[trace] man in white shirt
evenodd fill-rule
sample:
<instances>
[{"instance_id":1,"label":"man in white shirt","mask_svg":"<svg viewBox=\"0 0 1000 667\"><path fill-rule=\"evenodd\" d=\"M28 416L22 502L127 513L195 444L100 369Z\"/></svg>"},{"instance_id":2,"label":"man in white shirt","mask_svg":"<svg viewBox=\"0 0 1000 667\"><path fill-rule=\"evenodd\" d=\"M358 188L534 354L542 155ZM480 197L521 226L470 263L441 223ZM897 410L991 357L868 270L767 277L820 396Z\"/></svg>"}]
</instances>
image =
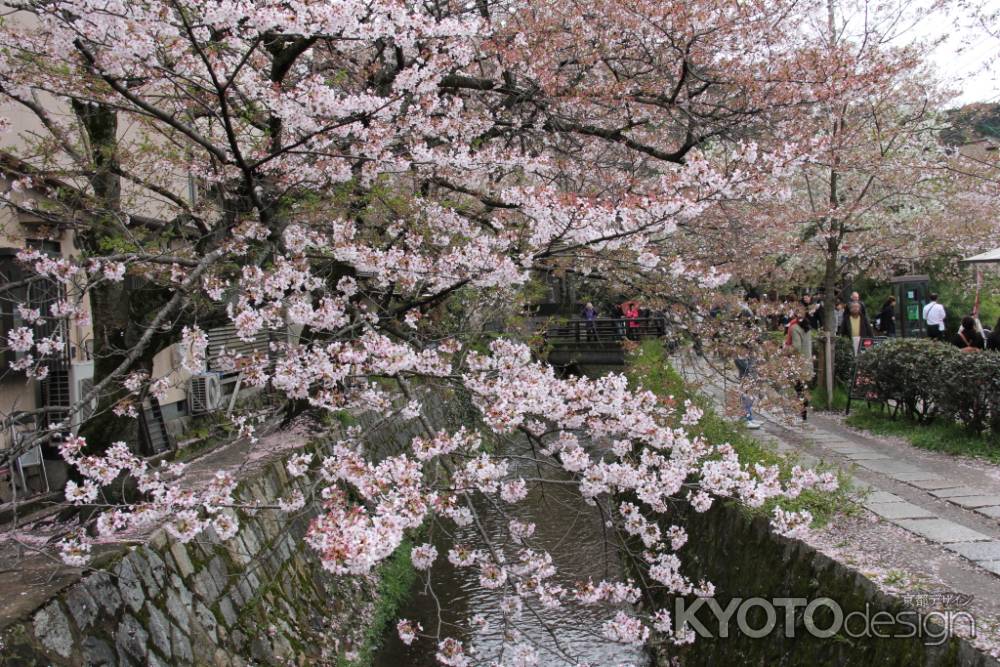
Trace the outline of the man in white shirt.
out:
<instances>
[{"instance_id":1,"label":"man in white shirt","mask_svg":"<svg viewBox=\"0 0 1000 667\"><path fill-rule=\"evenodd\" d=\"M946 311L943 305L937 302L938 295L935 293L929 294L930 302L923 308L923 315L926 325L927 338L939 340L944 340Z\"/></svg>"}]
</instances>

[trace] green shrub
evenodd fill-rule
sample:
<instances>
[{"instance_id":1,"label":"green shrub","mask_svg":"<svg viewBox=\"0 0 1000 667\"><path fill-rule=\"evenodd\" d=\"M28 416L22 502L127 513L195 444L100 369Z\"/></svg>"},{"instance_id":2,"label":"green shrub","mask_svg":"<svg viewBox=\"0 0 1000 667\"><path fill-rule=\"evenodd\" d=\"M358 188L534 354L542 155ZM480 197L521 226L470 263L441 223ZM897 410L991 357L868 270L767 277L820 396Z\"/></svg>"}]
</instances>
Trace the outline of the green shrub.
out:
<instances>
[{"instance_id":1,"label":"green shrub","mask_svg":"<svg viewBox=\"0 0 1000 667\"><path fill-rule=\"evenodd\" d=\"M834 344L834 375L836 380L841 386L846 388L850 386L854 362L853 344L851 339L844 336L836 336ZM821 340L814 344L814 349L818 349L819 345L825 344Z\"/></svg>"},{"instance_id":2,"label":"green shrub","mask_svg":"<svg viewBox=\"0 0 1000 667\"><path fill-rule=\"evenodd\" d=\"M961 421L967 428L975 433L980 433L990 424L994 433L1000 433L1000 354L989 352L957 352L946 356L941 364L936 364L933 373L937 380L932 387L933 400L942 414Z\"/></svg>"},{"instance_id":3,"label":"green shrub","mask_svg":"<svg viewBox=\"0 0 1000 667\"><path fill-rule=\"evenodd\" d=\"M884 403L893 404L909 418L922 422L935 415L949 421L959 421L977 435L989 427L994 434L1000 434L1000 355L992 352L962 352L956 347L925 339L896 339L887 341L864 353L859 359L859 372L870 378L875 397Z\"/></svg>"},{"instance_id":4,"label":"green shrub","mask_svg":"<svg viewBox=\"0 0 1000 667\"><path fill-rule=\"evenodd\" d=\"M937 406L938 391L942 382L939 372L944 363L962 353L952 346L926 339L890 339L865 352L859 359L859 373L863 373L872 380L877 398L886 403L894 401L907 417L922 421L932 414Z\"/></svg>"}]
</instances>

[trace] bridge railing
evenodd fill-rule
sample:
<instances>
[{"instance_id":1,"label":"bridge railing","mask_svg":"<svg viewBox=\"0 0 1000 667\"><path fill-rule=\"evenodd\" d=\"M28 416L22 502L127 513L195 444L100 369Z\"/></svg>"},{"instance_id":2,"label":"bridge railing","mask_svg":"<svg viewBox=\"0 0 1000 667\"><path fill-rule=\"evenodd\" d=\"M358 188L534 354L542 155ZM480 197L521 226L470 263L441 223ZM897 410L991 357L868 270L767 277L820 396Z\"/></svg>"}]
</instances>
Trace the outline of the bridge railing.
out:
<instances>
[{"instance_id":1,"label":"bridge railing","mask_svg":"<svg viewBox=\"0 0 1000 667\"><path fill-rule=\"evenodd\" d=\"M661 337L666 334L666 319L661 317L631 318L600 318L593 320L576 319L548 327L544 333L545 340L554 343L562 343L613 342L628 339L636 340Z\"/></svg>"}]
</instances>

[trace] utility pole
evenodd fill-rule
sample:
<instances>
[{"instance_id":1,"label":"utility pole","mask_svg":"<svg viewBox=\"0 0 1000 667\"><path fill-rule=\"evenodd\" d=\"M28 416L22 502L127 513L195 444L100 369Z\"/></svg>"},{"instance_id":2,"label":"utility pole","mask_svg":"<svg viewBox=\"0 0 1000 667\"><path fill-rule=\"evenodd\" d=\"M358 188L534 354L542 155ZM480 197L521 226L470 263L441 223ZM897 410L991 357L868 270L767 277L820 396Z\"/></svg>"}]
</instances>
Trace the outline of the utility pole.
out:
<instances>
[{"instance_id":1,"label":"utility pole","mask_svg":"<svg viewBox=\"0 0 1000 667\"><path fill-rule=\"evenodd\" d=\"M825 344L824 354L826 401L828 410L832 410L835 381L834 376L834 356L835 350L832 327L835 317L836 300L833 296L834 290L830 284L829 267L826 268L824 290L824 321L823 325ZM835 47L836 39L835 10L835 0L827 0L829 38L831 53ZM837 173L831 172L831 193L832 195ZM836 132L836 119L833 120L832 130Z\"/></svg>"}]
</instances>

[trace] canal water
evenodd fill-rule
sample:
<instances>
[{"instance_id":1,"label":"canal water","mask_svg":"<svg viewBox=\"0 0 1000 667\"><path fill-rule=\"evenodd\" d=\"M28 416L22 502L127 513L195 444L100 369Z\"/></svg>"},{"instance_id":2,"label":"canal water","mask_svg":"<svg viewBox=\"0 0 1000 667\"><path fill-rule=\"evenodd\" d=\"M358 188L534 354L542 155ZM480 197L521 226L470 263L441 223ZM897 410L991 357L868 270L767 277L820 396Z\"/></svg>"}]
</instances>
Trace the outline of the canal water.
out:
<instances>
[{"instance_id":1,"label":"canal water","mask_svg":"<svg viewBox=\"0 0 1000 667\"><path fill-rule=\"evenodd\" d=\"M501 611L501 595L481 588L478 568L456 568L447 561L448 550L458 543L478 549L488 548L474 524L447 535L440 529L430 538L440 553L431 572L431 591L426 588L426 576L421 577L398 616L420 622L426 633L460 639L473 654L470 665L517 664L511 651L516 644L529 643L537 653L539 665L647 666L650 660L641 648L613 643L601 635L602 624L617 611L605 605L585 606L566 595L561 608L544 608L534 599L525 605L516 621ZM522 547L503 542L504 528L511 518L537 524L531 547L548 550L558 571L552 581L569 587L580 581L620 580L623 568L612 541L607 541L599 508L584 504L573 484L546 484L544 489L532 488L527 498L514 505L504 505L505 514L484 504L480 512L483 527L494 546L501 545L509 561ZM430 667L436 664L437 640L421 636L408 647L399 639L394 624L388 629L375 663L379 667ZM462 631L458 626L478 614L486 627L473 631ZM538 476L533 466L518 472L526 478Z\"/></svg>"}]
</instances>

